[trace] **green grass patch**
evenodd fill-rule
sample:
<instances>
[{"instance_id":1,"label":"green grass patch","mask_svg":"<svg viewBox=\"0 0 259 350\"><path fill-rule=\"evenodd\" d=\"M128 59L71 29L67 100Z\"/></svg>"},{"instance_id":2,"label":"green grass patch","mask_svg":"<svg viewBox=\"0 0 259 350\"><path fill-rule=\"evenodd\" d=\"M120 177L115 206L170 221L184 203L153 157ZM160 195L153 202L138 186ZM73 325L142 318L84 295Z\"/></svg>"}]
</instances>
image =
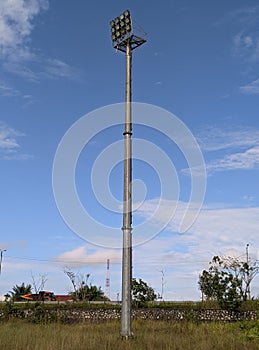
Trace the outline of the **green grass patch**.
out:
<instances>
[{"instance_id":1,"label":"green grass patch","mask_svg":"<svg viewBox=\"0 0 259 350\"><path fill-rule=\"evenodd\" d=\"M254 350L259 349L258 339L253 335L257 333L258 326L258 322L236 323L205 323L197 324L190 322L184 322L180 323L163 321L133 320L133 328L134 336L128 341L121 339L120 332L120 321L114 321L94 323L89 321L78 324L69 325L57 323L44 325L40 324L34 324L21 320L12 320L7 322L2 322L0 328L0 338L1 350L19 350L23 349L30 350L67 350L86 350L96 349L115 350L145 350L170 350L194 350Z\"/></svg>"}]
</instances>

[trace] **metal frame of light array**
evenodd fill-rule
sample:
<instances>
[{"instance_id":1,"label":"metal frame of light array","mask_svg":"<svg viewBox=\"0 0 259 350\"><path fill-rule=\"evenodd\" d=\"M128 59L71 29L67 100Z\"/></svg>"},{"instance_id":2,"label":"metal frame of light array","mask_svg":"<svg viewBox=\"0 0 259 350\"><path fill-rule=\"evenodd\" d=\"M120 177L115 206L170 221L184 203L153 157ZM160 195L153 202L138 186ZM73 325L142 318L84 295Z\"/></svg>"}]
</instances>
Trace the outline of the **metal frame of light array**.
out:
<instances>
[{"instance_id":1,"label":"metal frame of light array","mask_svg":"<svg viewBox=\"0 0 259 350\"><path fill-rule=\"evenodd\" d=\"M111 28L112 43L115 46L120 42L124 40L125 38L129 36L132 30L131 18L129 10L125 10L121 15L110 22Z\"/></svg>"}]
</instances>

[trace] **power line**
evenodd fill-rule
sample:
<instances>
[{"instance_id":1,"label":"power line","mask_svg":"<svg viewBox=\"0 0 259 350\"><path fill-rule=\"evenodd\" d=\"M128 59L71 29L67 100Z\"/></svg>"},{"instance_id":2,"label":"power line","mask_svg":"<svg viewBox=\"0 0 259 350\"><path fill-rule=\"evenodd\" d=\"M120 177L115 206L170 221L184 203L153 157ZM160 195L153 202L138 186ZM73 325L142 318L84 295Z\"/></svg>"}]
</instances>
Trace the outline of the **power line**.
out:
<instances>
[{"instance_id":1,"label":"power line","mask_svg":"<svg viewBox=\"0 0 259 350\"><path fill-rule=\"evenodd\" d=\"M6 255L6 258L10 259L21 260L31 261L42 262L54 263L79 264L85 263L92 264L103 264L104 260L94 259L85 260L83 259L78 260L74 260L58 258L53 258L49 259L45 258L27 257L20 257L8 255ZM142 256L142 260L136 260L133 262L137 265L144 264L144 265L149 264L153 264L174 265L187 265L195 263L200 264L205 264L209 262L206 260L189 260L180 261L178 256L178 261L165 261L165 258L163 257L160 259L148 259L148 256ZM119 261L114 260L113 264L121 264L121 261L117 260Z\"/></svg>"}]
</instances>

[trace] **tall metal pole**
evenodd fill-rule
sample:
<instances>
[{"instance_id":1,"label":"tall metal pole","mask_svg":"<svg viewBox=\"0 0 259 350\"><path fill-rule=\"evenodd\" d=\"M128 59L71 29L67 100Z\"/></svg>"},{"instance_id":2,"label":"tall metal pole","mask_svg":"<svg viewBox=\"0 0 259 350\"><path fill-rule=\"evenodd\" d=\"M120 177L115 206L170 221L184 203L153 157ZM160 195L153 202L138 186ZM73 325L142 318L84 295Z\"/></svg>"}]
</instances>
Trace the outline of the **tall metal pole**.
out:
<instances>
[{"instance_id":1,"label":"tall metal pole","mask_svg":"<svg viewBox=\"0 0 259 350\"><path fill-rule=\"evenodd\" d=\"M132 96L131 88L132 72L132 53L131 44L129 39L126 46L126 84L125 107L125 127L123 135L124 135L124 190L123 213L123 225L122 229L123 233L122 269L122 301L121 324L121 335L127 338L132 335L131 326L131 296L132 274L132 139L131 141L132 133L132 108L131 104Z\"/></svg>"},{"instance_id":2,"label":"tall metal pole","mask_svg":"<svg viewBox=\"0 0 259 350\"><path fill-rule=\"evenodd\" d=\"M7 251L4 249L5 250L0 250L0 273L1 275L2 267L2 262L3 256L3 252Z\"/></svg>"}]
</instances>

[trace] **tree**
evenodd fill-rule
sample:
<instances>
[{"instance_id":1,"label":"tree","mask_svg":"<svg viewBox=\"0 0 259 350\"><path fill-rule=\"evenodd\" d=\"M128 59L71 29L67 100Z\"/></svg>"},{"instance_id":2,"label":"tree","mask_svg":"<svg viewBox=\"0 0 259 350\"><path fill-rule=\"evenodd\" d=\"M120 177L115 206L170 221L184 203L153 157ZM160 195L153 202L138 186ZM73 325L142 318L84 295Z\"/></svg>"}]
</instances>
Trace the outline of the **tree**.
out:
<instances>
[{"instance_id":1,"label":"tree","mask_svg":"<svg viewBox=\"0 0 259 350\"><path fill-rule=\"evenodd\" d=\"M155 293L153 288L149 286L146 282L141 279L137 280L138 279L134 278L132 280L132 288L133 304L134 304L139 307L147 304L147 302L156 300L157 299L157 295Z\"/></svg>"},{"instance_id":2,"label":"tree","mask_svg":"<svg viewBox=\"0 0 259 350\"><path fill-rule=\"evenodd\" d=\"M66 268L65 267L64 272L67 276L71 282L73 286L74 291L78 290L77 289L77 280L76 275L70 268Z\"/></svg>"},{"instance_id":3,"label":"tree","mask_svg":"<svg viewBox=\"0 0 259 350\"><path fill-rule=\"evenodd\" d=\"M47 275L45 274L40 274L36 277L31 273L32 282L33 288L36 294L40 293L39 292L44 290L46 282L47 282Z\"/></svg>"},{"instance_id":4,"label":"tree","mask_svg":"<svg viewBox=\"0 0 259 350\"><path fill-rule=\"evenodd\" d=\"M251 282L258 272L258 261L253 262L249 261L244 262L232 257L224 257L214 256L210 264L209 270L203 270L202 274L200 275L198 284L201 291L206 298L207 299L218 301L219 305L225 308L235 309L239 307L241 303L249 298L250 294L250 286Z\"/></svg>"},{"instance_id":5,"label":"tree","mask_svg":"<svg viewBox=\"0 0 259 350\"><path fill-rule=\"evenodd\" d=\"M251 283L252 281L259 272L259 265L257 260L253 261L242 262L240 265L240 271L242 278L244 286L244 298L245 300L250 299L250 289Z\"/></svg>"},{"instance_id":6,"label":"tree","mask_svg":"<svg viewBox=\"0 0 259 350\"><path fill-rule=\"evenodd\" d=\"M23 295L32 293L32 286L30 284L26 285L23 282L20 286L16 284L9 293L11 294L10 296L12 301L21 301L24 300L20 297Z\"/></svg>"},{"instance_id":7,"label":"tree","mask_svg":"<svg viewBox=\"0 0 259 350\"><path fill-rule=\"evenodd\" d=\"M90 274L77 274L67 267L63 272L67 275L71 282L73 286L74 291L72 293L73 297L75 301L103 301L108 300L108 298L104 296L104 293L101 288L94 285L93 286L91 282L89 283Z\"/></svg>"},{"instance_id":8,"label":"tree","mask_svg":"<svg viewBox=\"0 0 259 350\"><path fill-rule=\"evenodd\" d=\"M104 296L104 293L101 288L94 285L87 285L87 284L77 289L73 294L76 300L83 301L103 301L108 300L107 297Z\"/></svg>"}]
</instances>

